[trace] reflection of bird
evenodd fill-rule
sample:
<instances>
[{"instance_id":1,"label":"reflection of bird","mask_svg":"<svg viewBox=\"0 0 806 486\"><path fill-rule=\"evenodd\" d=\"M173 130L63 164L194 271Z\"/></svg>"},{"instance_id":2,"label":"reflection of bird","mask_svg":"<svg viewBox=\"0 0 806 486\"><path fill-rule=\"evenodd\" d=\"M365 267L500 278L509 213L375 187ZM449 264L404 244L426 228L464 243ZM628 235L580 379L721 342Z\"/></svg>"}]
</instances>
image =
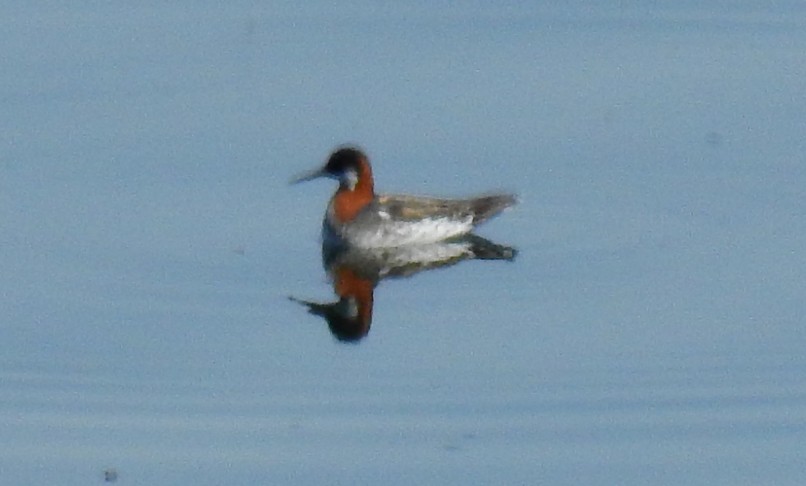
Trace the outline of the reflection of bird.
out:
<instances>
[{"instance_id":1,"label":"reflection of bird","mask_svg":"<svg viewBox=\"0 0 806 486\"><path fill-rule=\"evenodd\" d=\"M404 195L375 195L371 165L366 155L357 148L345 147L333 152L325 166L297 178L292 182L301 182L320 177L331 177L339 180L340 186L329 203L323 226L325 240L349 246L365 248L391 247L421 243L433 243L468 233L477 225L493 217L516 202L515 196L508 194L492 195L466 199L442 199Z\"/></svg>"},{"instance_id":2,"label":"reflection of bird","mask_svg":"<svg viewBox=\"0 0 806 486\"><path fill-rule=\"evenodd\" d=\"M455 239L427 244L388 248L359 249L323 245L322 259L326 270L333 281L334 290L339 300L332 303L317 303L291 298L307 307L310 313L324 317L333 335L341 341L358 341L368 334L371 325L374 299L374 288L383 278L408 277L422 271L449 266L464 260L474 259L491 260L513 260L517 252L514 248L496 244L478 236L470 234Z\"/></svg>"},{"instance_id":3,"label":"reflection of bird","mask_svg":"<svg viewBox=\"0 0 806 486\"><path fill-rule=\"evenodd\" d=\"M362 278L349 266L334 269L331 273L335 292L340 299L334 303L318 303L292 298L291 299L307 307L310 313L325 318L331 332L338 340L346 342L356 342L368 334L372 319L372 312L374 297L374 281Z\"/></svg>"}]
</instances>

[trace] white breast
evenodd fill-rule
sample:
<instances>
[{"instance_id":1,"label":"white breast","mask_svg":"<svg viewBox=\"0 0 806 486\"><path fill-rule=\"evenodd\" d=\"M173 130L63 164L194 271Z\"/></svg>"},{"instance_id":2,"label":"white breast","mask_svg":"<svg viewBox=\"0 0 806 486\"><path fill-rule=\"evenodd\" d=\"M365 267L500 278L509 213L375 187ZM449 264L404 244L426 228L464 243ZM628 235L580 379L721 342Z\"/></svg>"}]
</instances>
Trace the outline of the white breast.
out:
<instances>
[{"instance_id":1,"label":"white breast","mask_svg":"<svg viewBox=\"0 0 806 486\"><path fill-rule=\"evenodd\" d=\"M472 216L460 220L445 218L429 218L414 222L394 221L386 220L374 227L346 227L343 236L352 245L365 248L390 247L417 244L434 243L469 232L472 228Z\"/></svg>"}]
</instances>

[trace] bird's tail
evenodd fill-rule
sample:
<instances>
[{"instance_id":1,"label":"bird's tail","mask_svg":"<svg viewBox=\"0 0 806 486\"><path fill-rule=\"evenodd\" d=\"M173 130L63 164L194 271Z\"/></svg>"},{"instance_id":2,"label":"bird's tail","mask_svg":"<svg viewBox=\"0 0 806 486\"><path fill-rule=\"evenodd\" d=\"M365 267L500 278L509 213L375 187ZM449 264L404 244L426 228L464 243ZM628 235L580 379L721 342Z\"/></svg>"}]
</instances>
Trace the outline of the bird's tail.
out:
<instances>
[{"instance_id":1,"label":"bird's tail","mask_svg":"<svg viewBox=\"0 0 806 486\"><path fill-rule=\"evenodd\" d=\"M474 225L482 223L498 214L505 209L517 203L517 197L511 194L502 194L500 195L495 195L479 197L473 201L472 206L473 216L474 214L473 223Z\"/></svg>"}]
</instances>

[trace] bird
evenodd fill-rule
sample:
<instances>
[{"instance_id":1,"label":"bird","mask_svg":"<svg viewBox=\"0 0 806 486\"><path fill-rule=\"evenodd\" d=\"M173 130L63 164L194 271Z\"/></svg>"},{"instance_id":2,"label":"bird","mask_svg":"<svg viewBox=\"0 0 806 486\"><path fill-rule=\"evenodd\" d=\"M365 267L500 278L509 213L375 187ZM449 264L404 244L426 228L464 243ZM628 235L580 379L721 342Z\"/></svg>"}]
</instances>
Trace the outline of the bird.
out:
<instances>
[{"instance_id":1,"label":"bird","mask_svg":"<svg viewBox=\"0 0 806 486\"><path fill-rule=\"evenodd\" d=\"M295 177L291 182L298 183L322 177L337 179L340 185L328 204L323 222L322 235L324 244L360 248L389 248L417 244L435 243L468 234L478 225L497 215L518 202L514 194L494 194L462 199L450 199L399 194L382 195L375 192L372 168L368 157L361 148L350 145L337 147L332 153L324 166Z\"/></svg>"}]
</instances>

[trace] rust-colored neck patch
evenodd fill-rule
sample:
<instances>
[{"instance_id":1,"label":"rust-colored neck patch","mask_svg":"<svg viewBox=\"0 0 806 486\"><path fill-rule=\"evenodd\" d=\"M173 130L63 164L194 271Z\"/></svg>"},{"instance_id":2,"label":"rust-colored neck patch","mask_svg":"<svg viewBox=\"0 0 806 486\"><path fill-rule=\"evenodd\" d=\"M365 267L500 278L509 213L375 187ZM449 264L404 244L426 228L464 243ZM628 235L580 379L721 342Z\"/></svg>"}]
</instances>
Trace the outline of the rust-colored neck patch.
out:
<instances>
[{"instance_id":1,"label":"rust-colored neck patch","mask_svg":"<svg viewBox=\"0 0 806 486\"><path fill-rule=\"evenodd\" d=\"M357 324L362 328L362 335L366 335L370 327L372 318L374 295L373 296L374 285L370 280L360 277L351 269L347 267L340 267L334 272L335 282L335 291L340 298L354 298L357 304L358 309Z\"/></svg>"},{"instance_id":2,"label":"rust-colored neck patch","mask_svg":"<svg viewBox=\"0 0 806 486\"><path fill-rule=\"evenodd\" d=\"M372 202L375 196L372 172L368 161L362 158L359 162L358 167L358 180L355 186L351 189L345 186L340 186L333 198L332 203L335 218L341 223L346 223L352 221L365 206Z\"/></svg>"}]
</instances>

